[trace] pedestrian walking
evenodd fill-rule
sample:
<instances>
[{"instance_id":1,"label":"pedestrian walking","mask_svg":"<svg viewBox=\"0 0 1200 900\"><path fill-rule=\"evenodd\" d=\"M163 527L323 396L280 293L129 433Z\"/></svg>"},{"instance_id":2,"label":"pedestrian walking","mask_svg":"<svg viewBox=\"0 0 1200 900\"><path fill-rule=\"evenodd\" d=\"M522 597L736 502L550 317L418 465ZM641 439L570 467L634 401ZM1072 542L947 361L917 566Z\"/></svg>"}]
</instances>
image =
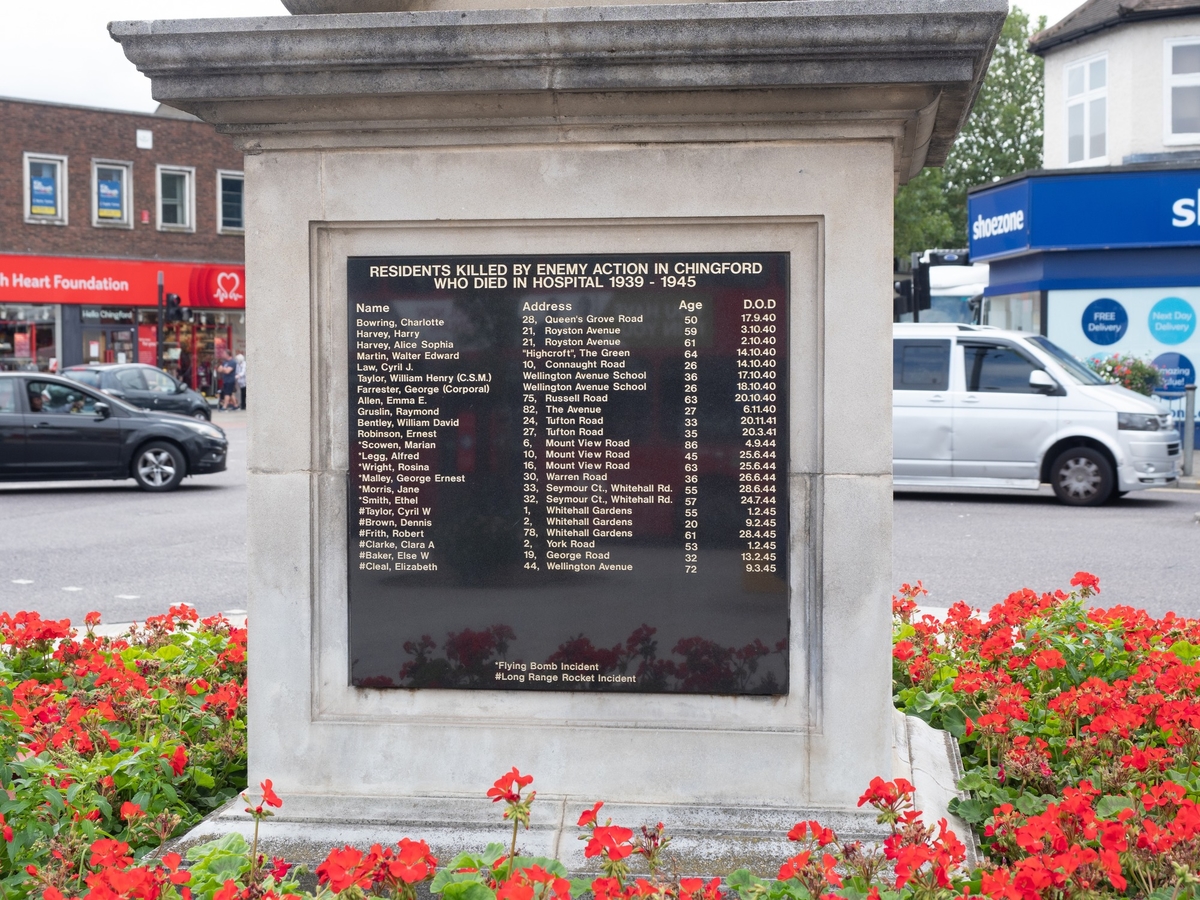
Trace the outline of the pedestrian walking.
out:
<instances>
[{"instance_id":1,"label":"pedestrian walking","mask_svg":"<svg viewBox=\"0 0 1200 900\"><path fill-rule=\"evenodd\" d=\"M235 374L236 382L240 395L240 409L246 410L246 363L244 354L238 353L236 356L236 363Z\"/></svg>"}]
</instances>

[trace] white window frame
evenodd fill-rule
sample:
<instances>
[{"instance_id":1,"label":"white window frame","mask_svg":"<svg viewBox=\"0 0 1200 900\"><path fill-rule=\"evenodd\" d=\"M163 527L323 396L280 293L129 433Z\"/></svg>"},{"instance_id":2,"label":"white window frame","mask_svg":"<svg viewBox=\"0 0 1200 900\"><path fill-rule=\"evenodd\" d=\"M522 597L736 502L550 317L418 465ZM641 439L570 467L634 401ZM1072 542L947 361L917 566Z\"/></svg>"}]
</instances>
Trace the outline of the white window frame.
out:
<instances>
[{"instance_id":1,"label":"white window frame","mask_svg":"<svg viewBox=\"0 0 1200 900\"><path fill-rule=\"evenodd\" d=\"M1065 116L1064 121L1066 166L1071 167L1088 167L1108 165L1111 137L1108 127L1109 112L1108 87L1111 82L1111 72L1108 63L1108 53L1104 52L1073 61L1063 67L1063 91ZM1104 126L1105 152L1102 156L1088 157L1090 140L1091 102L1102 97L1105 102L1105 121ZM1070 108L1077 104L1082 104L1084 113L1084 158L1075 162L1070 161ZM1105 85L1101 88L1089 90L1086 81L1090 64L1103 59L1105 66ZM1083 68L1085 75L1085 88L1083 93L1072 97L1069 93L1070 72L1077 68Z\"/></svg>"},{"instance_id":2,"label":"white window frame","mask_svg":"<svg viewBox=\"0 0 1200 900\"><path fill-rule=\"evenodd\" d=\"M1183 45L1200 45L1200 35L1170 38L1164 40L1164 101L1163 142L1167 145L1185 145L1200 144L1200 132L1176 134L1172 131L1172 87L1200 86L1200 72L1183 75L1174 75L1172 71L1173 65L1173 47Z\"/></svg>"},{"instance_id":3,"label":"white window frame","mask_svg":"<svg viewBox=\"0 0 1200 900\"><path fill-rule=\"evenodd\" d=\"M133 204L133 184L132 175L133 163L129 161L93 158L91 166L91 220L93 227L130 229L134 227L132 214ZM124 170L123 182L122 213L120 218L99 217L98 171L100 167Z\"/></svg>"},{"instance_id":4,"label":"white window frame","mask_svg":"<svg viewBox=\"0 0 1200 900\"><path fill-rule=\"evenodd\" d=\"M156 204L156 218L157 230L167 232L181 232L194 233L196 229L196 204L195 167L158 164L156 168L155 184ZM162 176L165 174L184 175L186 182L186 201L188 206L186 222L181 224L163 222Z\"/></svg>"},{"instance_id":5,"label":"white window frame","mask_svg":"<svg viewBox=\"0 0 1200 900\"><path fill-rule=\"evenodd\" d=\"M217 230L218 234L245 234L245 210L244 171L218 169L216 174ZM224 220L222 181L227 178L241 181L243 185L242 202L242 225L238 227L226 226Z\"/></svg>"},{"instance_id":6,"label":"white window frame","mask_svg":"<svg viewBox=\"0 0 1200 900\"><path fill-rule=\"evenodd\" d=\"M68 165L68 157L63 155L23 152L24 197L23 214L25 223L67 226L69 222ZM48 163L56 166L57 214L53 216L31 213L31 176L30 163Z\"/></svg>"}]
</instances>

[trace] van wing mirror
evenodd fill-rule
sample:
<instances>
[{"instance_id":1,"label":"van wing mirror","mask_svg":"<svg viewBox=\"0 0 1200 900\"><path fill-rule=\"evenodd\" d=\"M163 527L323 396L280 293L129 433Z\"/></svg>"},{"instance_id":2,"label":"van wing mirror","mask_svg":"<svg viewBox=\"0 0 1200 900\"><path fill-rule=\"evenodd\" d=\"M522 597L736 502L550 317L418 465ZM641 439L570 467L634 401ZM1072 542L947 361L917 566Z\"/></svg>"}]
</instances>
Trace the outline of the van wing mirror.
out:
<instances>
[{"instance_id":1,"label":"van wing mirror","mask_svg":"<svg viewBox=\"0 0 1200 900\"><path fill-rule=\"evenodd\" d=\"M1036 392L1052 394L1059 390L1059 385L1045 370L1037 369L1031 372L1029 379L1029 387Z\"/></svg>"},{"instance_id":2,"label":"van wing mirror","mask_svg":"<svg viewBox=\"0 0 1200 900\"><path fill-rule=\"evenodd\" d=\"M99 401L94 404L95 415L101 418L107 418L111 416L111 408L109 404L102 401Z\"/></svg>"}]
</instances>

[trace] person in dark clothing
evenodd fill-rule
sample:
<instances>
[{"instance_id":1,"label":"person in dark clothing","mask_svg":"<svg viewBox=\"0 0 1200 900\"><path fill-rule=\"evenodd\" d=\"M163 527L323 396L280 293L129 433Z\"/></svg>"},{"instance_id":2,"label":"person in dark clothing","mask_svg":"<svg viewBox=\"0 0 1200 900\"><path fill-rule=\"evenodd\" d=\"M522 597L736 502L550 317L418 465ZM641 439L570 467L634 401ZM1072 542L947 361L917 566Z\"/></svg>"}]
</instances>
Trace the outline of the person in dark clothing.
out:
<instances>
[{"instance_id":1,"label":"person in dark clothing","mask_svg":"<svg viewBox=\"0 0 1200 900\"><path fill-rule=\"evenodd\" d=\"M222 410L238 410L236 371L236 362L230 350L225 348L222 352L222 359L218 365L217 370L219 382L219 405Z\"/></svg>"}]
</instances>

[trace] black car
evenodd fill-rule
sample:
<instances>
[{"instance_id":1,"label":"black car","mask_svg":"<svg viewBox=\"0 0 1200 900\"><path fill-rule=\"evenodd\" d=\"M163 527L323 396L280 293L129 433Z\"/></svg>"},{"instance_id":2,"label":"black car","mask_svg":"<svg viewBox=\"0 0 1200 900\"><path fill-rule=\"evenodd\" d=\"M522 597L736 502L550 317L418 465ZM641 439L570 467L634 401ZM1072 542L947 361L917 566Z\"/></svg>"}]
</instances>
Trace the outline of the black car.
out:
<instances>
[{"instance_id":1,"label":"black car","mask_svg":"<svg viewBox=\"0 0 1200 900\"><path fill-rule=\"evenodd\" d=\"M169 491L177 487L185 476L219 472L225 470L228 443L223 430L209 423L178 415L144 410L68 379L34 372L0 373L0 481L30 481L134 478L144 491Z\"/></svg>"},{"instance_id":2,"label":"black car","mask_svg":"<svg viewBox=\"0 0 1200 900\"><path fill-rule=\"evenodd\" d=\"M154 411L177 413L207 420L211 419L210 407L203 396L159 369L145 364L103 364L99 365L79 365L66 368L62 373L67 377L141 408Z\"/></svg>"}]
</instances>

